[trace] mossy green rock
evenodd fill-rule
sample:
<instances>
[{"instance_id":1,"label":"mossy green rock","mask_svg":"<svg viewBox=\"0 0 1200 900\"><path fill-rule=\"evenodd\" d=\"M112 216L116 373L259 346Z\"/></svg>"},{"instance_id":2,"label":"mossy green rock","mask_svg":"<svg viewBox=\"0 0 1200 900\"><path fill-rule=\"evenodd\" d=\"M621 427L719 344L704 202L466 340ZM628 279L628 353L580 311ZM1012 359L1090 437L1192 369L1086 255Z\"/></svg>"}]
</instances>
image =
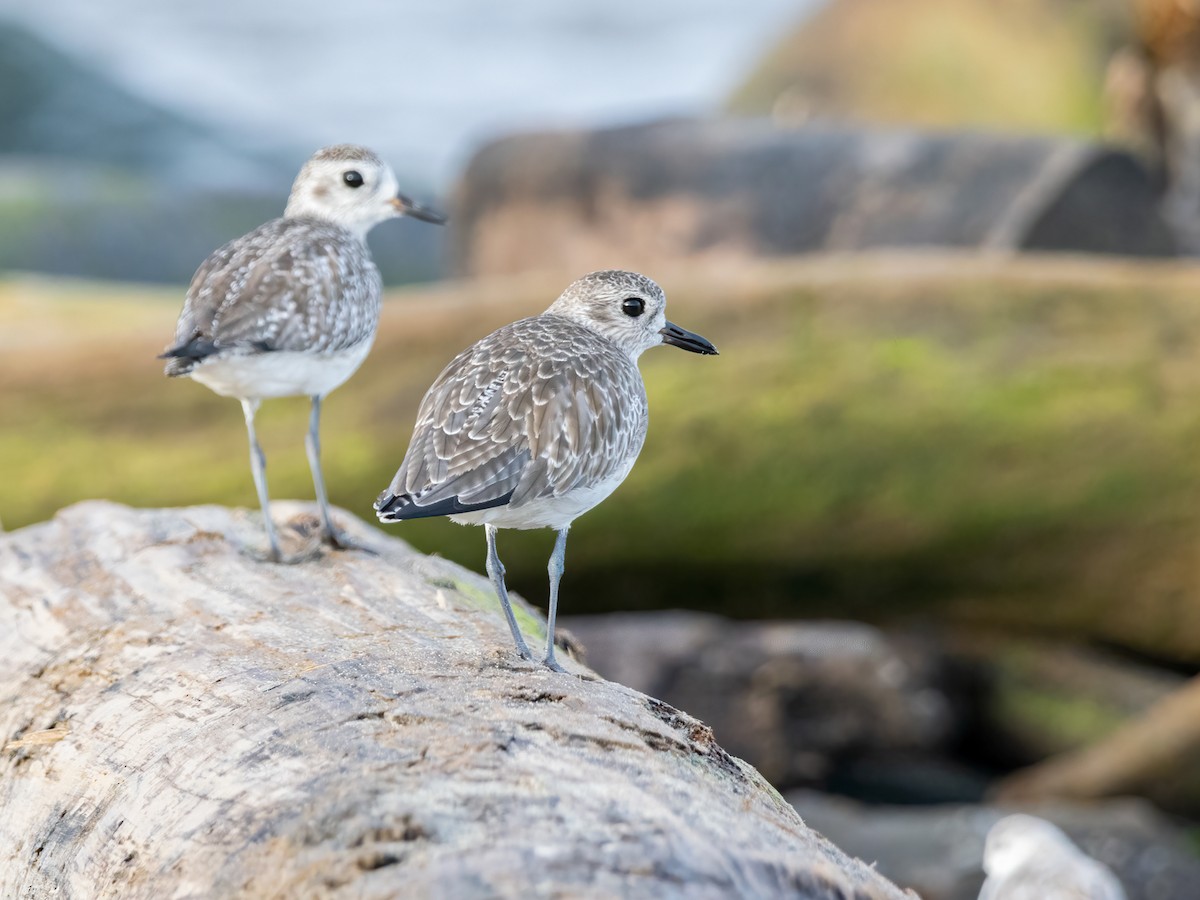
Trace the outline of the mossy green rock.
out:
<instances>
[{"instance_id":1,"label":"mossy green rock","mask_svg":"<svg viewBox=\"0 0 1200 900\"><path fill-rule=\"evenodd\" d=\"M1101 85L1109 56L1128 31L1128 12L1122 0L957 0L953 4L934 0L833 0L779 41L732 95L728 105L735 113L773 113L785 121L827 116L939 126L977 126L1039 131L1096 133L1102 125Z\"/></svg>"},{"instance_id":2,"label":"mossy green rock","mask_svg":"<svg viewBox=\"0 0 1200 900\"><path fill-rule=\"evenodd\" d=\"M625 486L573 528L562 595L564 613L680 606L743 615L862 617L875 620L945 617L1100 639L1193 663L1200 660L1200 456L1200 269L1184 265L892 255L654 272L669 293L672 319L713 339L723 355L708 360L660 348L642 358L652 417L647 447ZM179 299L129 301L15 281L0 292L0 514L9 528L37 520L82 497L103 497L147 506L209 502L254 505L241 418L235 404L196 385L163 379L153 356L167 341ZM501 323L544 309L568 277L414 291L387 305L379 343L360 374L329 399L324 426L326 474L334 503L364 514L401 461L421 394L452 354ZM312 496L303 450L304 400L265 404L261 424L273 497ZM513 585L536 603L543 602L551 534L504 532L499 545ZM484 543L481 531L429 520L395 529L404 539L482 570Z\"/></svg>"}]
</instances>

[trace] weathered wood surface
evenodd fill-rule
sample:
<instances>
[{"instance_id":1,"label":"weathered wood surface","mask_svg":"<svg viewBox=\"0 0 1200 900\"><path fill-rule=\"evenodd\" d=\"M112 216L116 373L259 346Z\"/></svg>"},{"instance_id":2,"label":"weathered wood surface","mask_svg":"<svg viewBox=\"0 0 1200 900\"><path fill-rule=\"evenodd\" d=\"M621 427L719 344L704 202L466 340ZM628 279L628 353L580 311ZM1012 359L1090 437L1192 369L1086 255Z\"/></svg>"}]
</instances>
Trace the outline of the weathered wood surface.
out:
<instances>
[{"instance_id":1,"label":"weathered wood surface","mask_svg":"<svg viewBox=\"0 0 1200 900\"><path fill-rule=\"evenodd\" d=\"M516 659L486 580L341 516L352 532L379 552L324 554L292 567L260 563L244 548L263 543L258 517L217 507L138 511L100 501L70 507L50 522L0 536L0 896L7 898L325 897L902 897L899 889L810 830L753 769L723 752L705 725L670 707L566 662L576 675L554 674ZM310 508L279 503L276 514L292 552L315 521ZM541 626L525 609L527 632Z\"/></svg>"}]
</instances>

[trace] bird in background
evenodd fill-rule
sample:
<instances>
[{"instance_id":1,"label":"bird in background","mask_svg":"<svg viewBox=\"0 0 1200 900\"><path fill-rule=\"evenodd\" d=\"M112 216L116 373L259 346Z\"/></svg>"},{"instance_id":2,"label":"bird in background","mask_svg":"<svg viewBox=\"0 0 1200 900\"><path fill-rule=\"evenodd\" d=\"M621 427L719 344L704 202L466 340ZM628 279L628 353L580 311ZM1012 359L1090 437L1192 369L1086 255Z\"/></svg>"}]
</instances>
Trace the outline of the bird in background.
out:
<instances>
[{"instance_id":1,"label":"bird in background","mask_svg":"<svg viewBox=\"0 0 1200 900\"><path fill-rule=\"evenodd\" d=\"M558 532L549 564L548 630L544 664L555 671L564 671L555 659L554 630L568 531L573 521L608 497L628 475L644 443L648 422L647 394L636 362L645 350L665 343L699 354L717 354L711 342L666 320L663 290L647 276L625 271L594 272L572 283L544 313L504 326L457 356L439 375L422 400L410 444L395 478L374 504L382 522L448 515L453 522L485 526L488 570L521 657L532 658L512 611L496 546L496 530L552 528Z\"/></svg>"},{"instance_id":2,"label":"bird in background","mask_svg":"<svg viewBox=\"0 0 1200 900\"><path fill-rule=\"evenodd\" d=\"M983 867L987 876L978 900L1128 900L1120 881L1108 868L1085 853L1058 827L1047 821L1030 815L1018 814L1003 817L989 831L984 847Z\"/></svg>"},{"instance_id":3,"label":"bird in background","mask_svg":"<svg viewBox=\"0 0 1200 900\"><path fill-rule=\"evenodd\" d=\"M174 344L159 357L167 359L165 375L190 377L219 394L241 400L249 438L251 466L273 561L283 561L277 532L270 515L265 458L255 432L254 417L263 399L292 396L311 397L311 413L306 448L321 516L323 539L337 549L353 546L332 522L320 460L319 425L322 399L352 376L367 356L374 339L380 312L382 280L366 245L366 235L376 224L402 215L441 225L445 217L397 193L397 180L391 169L371 150L350 144L323 148L304 164L292 187L284 214L211 253L193 276L176 329Z\"/></svg>"}]
</instances>

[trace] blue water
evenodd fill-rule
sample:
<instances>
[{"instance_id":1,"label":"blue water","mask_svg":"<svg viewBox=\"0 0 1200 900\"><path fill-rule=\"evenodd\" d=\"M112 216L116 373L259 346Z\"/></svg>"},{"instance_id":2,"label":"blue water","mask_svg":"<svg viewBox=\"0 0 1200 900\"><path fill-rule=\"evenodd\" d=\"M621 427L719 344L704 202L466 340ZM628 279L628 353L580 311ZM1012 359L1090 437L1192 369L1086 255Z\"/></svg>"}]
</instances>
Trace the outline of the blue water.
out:
<instances>
[{"instance_id":1,"label":"blue water","mask_svg":"<svg viewBox=\"0 0 1200 900\"><path fill-rule=\"evenodd\" d=\"M481 140L518 128L613 122L714 109L781 32L813 8L820 0L505 0L491 4L469 0L381 3L376 0L214 0L187 4L150 0L0 0L0 16L22 22L138 93L263 149L287 149L301 155L322 144L352 140L376 147L406 175L446 186Z\"/></svg>"}]
</instances>

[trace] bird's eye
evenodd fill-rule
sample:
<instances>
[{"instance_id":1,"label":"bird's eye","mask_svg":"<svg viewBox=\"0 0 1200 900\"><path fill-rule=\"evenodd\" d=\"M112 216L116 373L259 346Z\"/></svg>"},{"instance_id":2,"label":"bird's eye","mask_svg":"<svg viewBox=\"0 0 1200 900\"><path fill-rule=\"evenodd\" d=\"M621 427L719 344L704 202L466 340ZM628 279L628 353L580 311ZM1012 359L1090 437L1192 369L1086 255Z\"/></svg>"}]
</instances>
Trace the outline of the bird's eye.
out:
<instances>
[{"instance_id":1,"label":"bird's eye","mask_svg":"<svg viewBox=\"0 0 1200 900\"><path fill-rule=\"evenodd\" d=\"M622 309L625 314L631 317L637 317L643 314L645 307L645 301L637 297L630 297L622 301Z\"/></svg>"},{"instance_id":2,"label":"bird's eye","mask_svg":"<svg viewBox=\"0 0 1200 900\"><path fill-rule=\"evenodd\" d=\"M348 170L343 175L343 180L345 184L352 188L357 188L363 186L365 180L359 171L355 170Z\"/></svg>"}]
</instances>

